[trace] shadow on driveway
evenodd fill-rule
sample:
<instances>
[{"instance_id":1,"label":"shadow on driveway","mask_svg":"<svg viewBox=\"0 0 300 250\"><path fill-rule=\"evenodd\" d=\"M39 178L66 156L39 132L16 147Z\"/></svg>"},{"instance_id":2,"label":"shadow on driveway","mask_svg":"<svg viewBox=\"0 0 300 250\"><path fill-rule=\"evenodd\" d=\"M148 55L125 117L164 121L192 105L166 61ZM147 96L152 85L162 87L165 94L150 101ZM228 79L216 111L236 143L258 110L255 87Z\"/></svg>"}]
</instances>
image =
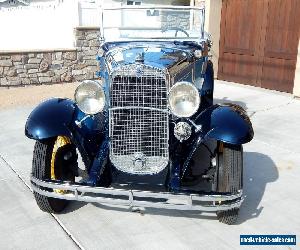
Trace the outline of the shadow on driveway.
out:
<instances>
[{"instance_id":1,"label":"shadow on driveway","mask_svg":"<svg viewBox=\"0 0 300 250\"><path fill-rule=\"evenodd\" d=\"M275 164L272 159L268 156L260 153L254 152L244 152L244 193L245 199L241 206L238 224L240 224L250 219L258 217L262 211L264 207L260 205L260 203L263 197L267 184L271 182L275 182L278 178L279 174Z\"/></svg>"},{"instance_id":2,"label":"shadow on driveway","mask_svg":"<svg viewBox=\"0 0 300 250\"><path fill-rule=\"evenodd\" d=\"M86 202L78 201L71 201L67 207L61 212L58 214L65 214L70 213L79 209L85 206L86 205L88 204Z\"/></svg>"}]
</instances>

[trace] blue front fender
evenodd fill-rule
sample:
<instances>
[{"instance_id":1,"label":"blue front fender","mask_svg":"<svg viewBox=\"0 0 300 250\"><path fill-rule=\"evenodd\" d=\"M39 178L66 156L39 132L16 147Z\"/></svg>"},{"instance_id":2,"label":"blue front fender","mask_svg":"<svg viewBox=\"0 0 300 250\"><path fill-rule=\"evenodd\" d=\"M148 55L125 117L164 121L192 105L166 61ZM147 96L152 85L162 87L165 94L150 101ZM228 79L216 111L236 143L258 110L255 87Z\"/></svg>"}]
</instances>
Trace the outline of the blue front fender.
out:
<instances>
[{"instance_id":1,"label":"blue front fender","mask_svg":"<svg viewBox=\"0 0 300 250\"><path fill-rule=\"evenodd\" d=\"M195 139L188 154L183 166L183 174L181 178L183 178L185 172L197 150L202 143L210 139L211 139L235 145L240 145L248 142L252 140L254 134L251 122L244 109L237 105L233 104L218 104L212 106L205 110L201 112L195 120L196 124L202 124L202 130Z\"/></svg>"},{"instance_id":2,"label":"blue front fender","mask_svg":"<svg viewBox=\"0 0 300 250\"><path fill-rule=\"evenodd\" d=\"M203 134L205 135L205 139L209 139L209 138L221 141L226 143L238 145L246 143L252 140L254 133L251 122L244 109L237 105L233 104L221 104L219 105L214 105L209 108L203 112L197 120L201 119L204 123L203 130Z\"/></svg>"},{"instance_id":3,"label":"blue front fender","mask_svg":"<svg viewBox=\"0 0 300 250\"><path fill-rule=\"evenodd\" d=\"M69 129L69 125L71 124L73 118L75 107L73 101L69 99L53 98L46 101L37 106L31 113L28 118L25 127L25 134L28 138L32 139L39 140L45 139L60 135L65 136L71 136L71 133Z\"/></svg>"}]
</instances>

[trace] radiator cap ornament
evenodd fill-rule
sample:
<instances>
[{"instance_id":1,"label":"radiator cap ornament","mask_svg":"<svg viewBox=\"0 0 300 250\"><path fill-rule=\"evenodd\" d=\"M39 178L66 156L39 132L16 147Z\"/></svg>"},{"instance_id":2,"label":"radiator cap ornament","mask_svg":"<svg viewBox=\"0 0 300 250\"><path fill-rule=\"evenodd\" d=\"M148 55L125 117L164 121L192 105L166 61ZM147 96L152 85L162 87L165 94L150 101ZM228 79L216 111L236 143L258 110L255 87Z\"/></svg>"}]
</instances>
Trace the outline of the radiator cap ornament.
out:
<instances>
[{"instance_id":1,"label":"radiator cap ornament","mask_svg":"<svg viewBox=\"0 0 300 250\"><path fill-rule=\"evenodd\" d=\"M144 53L138 53L135 59L135 62L138 63L144 63Z\"/></svg>"}]
</instances>

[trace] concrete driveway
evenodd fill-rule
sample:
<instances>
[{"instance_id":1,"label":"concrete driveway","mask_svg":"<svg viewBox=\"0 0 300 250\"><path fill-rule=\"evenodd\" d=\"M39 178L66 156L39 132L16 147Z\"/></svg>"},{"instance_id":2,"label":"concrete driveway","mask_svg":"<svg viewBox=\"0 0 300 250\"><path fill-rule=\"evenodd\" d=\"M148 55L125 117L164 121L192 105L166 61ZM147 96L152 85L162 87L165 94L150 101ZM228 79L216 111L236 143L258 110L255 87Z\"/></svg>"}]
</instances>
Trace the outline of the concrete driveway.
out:
<instances>
[{"instance_id":1,"label":"concrete driveway","mask_svg":"<svg viewBox=\"0 0 300 250\"><path fill-rule=\"evenodd\" d=\"M300 221L299 217L300 197L300 101L295 99L291 95L234 84L217 81L215 92L216 102L233 102L242 105L251 117L255 132L255 139L244 147L244 182L245 198L237 225L230 226L219 223L214 215L191 212L173 211L154 209L146 209L143 213L131 212L126 208L118 206L110 207L102 205L73 202L66 213L56 215L52 215L41 212L36 205L29 187L29 178L31 169L32 153L34 142L24 137L24 125L27 117L34 106L30 105L21 105L0 110L0 249L165 249L248 249L239 245L239 234L296 234L298 239L298 248L300 239ZM294 247L263 247L261 249L294 249Z\"/></svg>"}]
</instances>

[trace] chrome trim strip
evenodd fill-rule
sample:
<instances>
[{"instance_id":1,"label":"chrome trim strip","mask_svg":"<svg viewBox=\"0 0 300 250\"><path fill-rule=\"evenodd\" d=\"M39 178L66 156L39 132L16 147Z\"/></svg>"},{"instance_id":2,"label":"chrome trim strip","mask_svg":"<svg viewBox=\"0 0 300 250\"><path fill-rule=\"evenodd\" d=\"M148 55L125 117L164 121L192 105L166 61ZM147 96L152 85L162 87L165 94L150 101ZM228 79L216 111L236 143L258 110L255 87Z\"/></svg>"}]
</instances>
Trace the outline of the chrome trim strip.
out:
<instances>
[{"instance_id":1,"label":"chrome trim strip","mask_svg":"<svg viewBox=\"0 0 300 250\"><path fill-rule=\"evenodd\" d=\"M52 182L43 181L31 176L31 184L33 191L45 196L55 198L88 202L93 202L105 204L120 205L125 205L131 207L146 207L170 209L181 210L197 210L201 211L212 212L231 209L240 207L240 206L243 201L242 192L235 195L209 195L187 194L175 194L164 192L160 192L160 193L148 191L130 190L110 188L94 187L65 183L61 184ZM62 194L41 189L41 187L44 188L59 189L71 192L72 193ZM134 200L135 197L143 198L162 199L167 199L169 200L164 202L160 201L157 202L153 201ZM213 205L207 205L193 204L193 201L208 202L213 202ZM111 197L105 197L95 196L95 194L101 195L111 195ZM127 199L114 198L114 196L123 196ZM227 201L227 204L215 204L223 201Z\"/></svg>"},{"instance_id":2,"label":"chrome trim strip","mask_svg":"<svg viewBox=\"0 0 300 250\"><path fill-rule=\"evenodd\" d=\"M170 114L170 111L165 109L159 109L150 107L134 106L122 106L124 107L119 107L109 108L110 111L114 110L129 109L138 109L151 110L155 111L162 112Z\"/></svg>"}]
</instances>

